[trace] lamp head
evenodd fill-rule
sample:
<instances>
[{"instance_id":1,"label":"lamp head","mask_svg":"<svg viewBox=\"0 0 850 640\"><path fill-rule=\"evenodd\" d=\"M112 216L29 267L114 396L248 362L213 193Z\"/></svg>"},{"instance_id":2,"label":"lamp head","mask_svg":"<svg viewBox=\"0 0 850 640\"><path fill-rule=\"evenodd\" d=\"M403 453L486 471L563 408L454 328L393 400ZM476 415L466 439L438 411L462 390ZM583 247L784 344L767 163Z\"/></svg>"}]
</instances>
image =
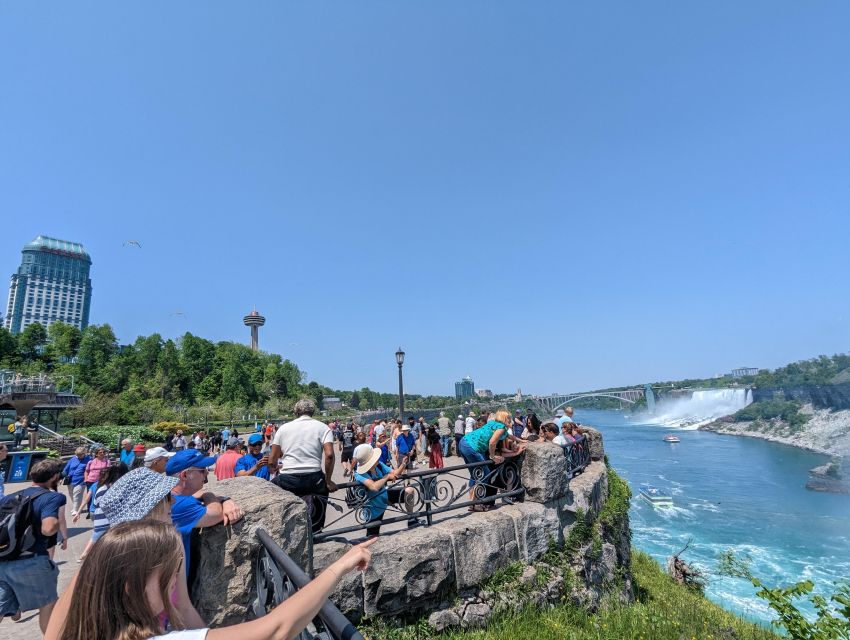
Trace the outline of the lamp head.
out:
<instances>
[{"instance_id":1,"label":"lamp head","mask_svg":"<svg viewBox=\"0 0 850 640\"><path fill-rule=\"evenodd\" d=\"M405 353L400 346L398 350L395 354L398 366L402 366L403 365L405 354Z\"/></svg>"}]
</instances>

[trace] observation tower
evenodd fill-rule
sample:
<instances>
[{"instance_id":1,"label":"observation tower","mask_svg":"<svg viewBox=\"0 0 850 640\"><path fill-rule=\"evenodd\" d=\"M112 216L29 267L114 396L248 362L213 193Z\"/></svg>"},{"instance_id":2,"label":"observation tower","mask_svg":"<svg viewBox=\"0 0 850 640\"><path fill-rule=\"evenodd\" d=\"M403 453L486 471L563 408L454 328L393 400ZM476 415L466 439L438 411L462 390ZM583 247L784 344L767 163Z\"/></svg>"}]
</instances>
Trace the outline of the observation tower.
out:
<instances>
[{"instance_id":1,"label":"observation tower","mask_svg":"<svg viewBox=\"0 0 850 640\"><path fill-rule=\"evenodd\" d=\"M259 351L258 340L258 329L265 324L265 317L259 314L255 308L250 314L245 316L243 319L244 325L251 327L251 348L255 351Z\"/></svg>"}]
</instances>

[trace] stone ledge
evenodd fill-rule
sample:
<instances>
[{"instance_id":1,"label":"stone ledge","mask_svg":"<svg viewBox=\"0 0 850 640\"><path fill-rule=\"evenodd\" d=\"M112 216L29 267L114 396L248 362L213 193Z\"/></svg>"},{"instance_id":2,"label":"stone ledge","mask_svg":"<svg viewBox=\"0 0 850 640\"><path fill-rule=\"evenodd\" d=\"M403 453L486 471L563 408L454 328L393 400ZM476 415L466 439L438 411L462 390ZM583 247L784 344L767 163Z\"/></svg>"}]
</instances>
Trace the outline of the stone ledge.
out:
<instances>
[{"instance_id":1,"label":"stone ledge","mask_svg":"<svg viewBox=\"0 0 850 640\"><path fill-rule=\"evenodd\" d=\"M254 584L253 565L261 546L256 535L256 529L264 528L280 547L297 563L309 573L310 557L308 550L308 527L306 507L302 499L264 480L251 477L241 477L222 481L215 486L219 494L229 496L239 504L245 515L240 521L228 527L218 525L200 530L199 535L200 549L195 580L192 586L192 598L201 617L214 627L233 624L244 621L256 592Z\"/></svg>"},{"instance_id":2,"label":"stone ledge","mask_svg":"<svg viewBox=\"0 0 850 640\"><path fill-rule=\"evenodd\" d=\"M567 509L575 513L580 509L586 514L594 519L597 517L607 497L608 491L608 485L607 468L604 462L593 461L585 468L583 472L571 479L569 485L569 490L565 498Z\"/></svg>"}]
</instances>

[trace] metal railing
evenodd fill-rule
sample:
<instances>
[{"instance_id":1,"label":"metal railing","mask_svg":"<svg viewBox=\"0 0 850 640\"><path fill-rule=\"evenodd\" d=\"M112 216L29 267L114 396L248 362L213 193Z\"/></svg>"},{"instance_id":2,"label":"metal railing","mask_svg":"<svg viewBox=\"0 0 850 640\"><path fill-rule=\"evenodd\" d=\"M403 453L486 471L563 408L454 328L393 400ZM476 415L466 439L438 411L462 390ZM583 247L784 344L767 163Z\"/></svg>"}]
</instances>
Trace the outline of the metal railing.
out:
<instances>
[{"instance_id":1,"label":"metal railing","mask_svg":"<svg viewBox=\"0 0 850 640\"><path fill-rule=\"evenodd\" d=\"M257 536L261 544L260 550L254 562L254 573L257 596L253 604L253 612L258 618L266 615L269 611L309 583L310 578L274 541L264 529L257 529ZM296 637L297 640L364 640L362 635L331 601L326 601L311 624Z\"/></svg>"},{"instance_id":2,"label":"metal railing","mask_svg":"<svg viewBox=\"0 0 850 640\"><path fill-rule=\"evenodd\" d=\"M565 445L561 445L567 462L567 477L571 479L576 475L582 472L590 462L590 458L589 443L586 436L580 434L574 442Z\"/></svg>"},{"instance_id":3,"label":"metal railing","mask_svg":"<svg viewBox=\"0 0 850 640\"><path fill-rule=\"evenodd\" d=\"M396 504L390 500L381 519L371 517L379 494L372 495L359 481L337 484L338 490L345 490L345 497L312 495L307 508L323 510L323 521L333 512L321 531L314 532L313 540L318 542L334 536L379 526L402 522L432 525L434 516L450 511L473 507L477 505L491 506L499 499L511 504L525 493L520 481L520 460L510 457L501 464L485 461L436 469L412 471L399 476L397 480L386 482L384 498L392 493L403 498ZM345 525L343 521L352 517L355 524ZM381 499L378 510L384 505ZM474 483L469 487L470 478Z\"/></svg>"},{"instance_id":4,"label":"metal railing","mask_svg":"<svg viewBox=\"0 0 850 640\"><path fill-rule=\"evenodd\" d=\"M19 374L6 371L0 378L0 393L5 394L20 394L24 393L47 394L51 394L56 392L56 385L51 379L44 375L28 376L23 376Z\"/></svg>"}]
</instances>

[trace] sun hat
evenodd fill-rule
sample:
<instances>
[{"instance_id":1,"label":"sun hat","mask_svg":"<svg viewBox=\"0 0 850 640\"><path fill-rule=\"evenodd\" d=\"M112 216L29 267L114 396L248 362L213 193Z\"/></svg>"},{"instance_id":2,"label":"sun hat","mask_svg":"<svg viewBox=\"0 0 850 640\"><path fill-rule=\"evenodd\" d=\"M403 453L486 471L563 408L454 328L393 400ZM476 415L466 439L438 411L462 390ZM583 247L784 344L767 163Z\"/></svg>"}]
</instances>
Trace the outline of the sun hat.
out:
<instances>
[{"instance_id":1,"label":"sun hat","mask_svg":"<svg viewBox=\"0 0 850 640\"><path fill-rule=\"evenodd\" d=\"M140 520L146 516L164 497L168 495L179 482L176 478L157 473L145 467L139 467L123 476L112 485L99 501L99 506L108 520L110 525L126 522Z\"/></svg>"},{"instance_id":2,"label":"sun hat","mask_svg":"<svg viewBox=\"0 0 850 640\"><path fill-rule=\"evenodd\" d=\"M173 457L177 452L169 452L163 447L154 447L146 451L144 460L145 464L151 463L155 460L162 457L169 458Z\"/></svg>"},{"instance_id":3,"label":"sun hat","mask_svg":"<svg viewBox=\"0 0 850 640\"><path fill-rule=\"evenodd\" d=\"M248 444L250 445L261 444L263 441L263 437L260 433L256 433L249 436L248 440Z\"/></svg>"},{"instance_id":4,"label":"sun hat","mask_svg":"<svg viewBox=\"0 0 850 640\"><path fill-rule=\"evenodd\" d=\"M374 448L368 444L360 444L353 450L353 457L357 464L357 473L365 473L372 469L381 457L381 453L380 449Z\"/></svg>"},{"instance_id":5,"label":"sun hat","mask_svg":"<svg viewBox=\"0 0 850 640\"><path fill-rule=\"evenodd\" d=\"M236 437L232 436L227 440L226 444L226 448L235 448L239 446L240 442L240 440Z\"/></svg>"},{"instance_id":6,"label":"sun hat","mask_svg":"<svg viewBox=\"0 0 850 640\"><path fill-rule=\"evenodd\" d=\"M198 449L187 449L179 452L168 461L165 472L169 475L175 475L185 470L192 468L200 468L204 469L213 465L216 460L215 456L206 457Z\"/></svg>"},{"instance_id":7,"label":"sun hat","mask_svg":"<svg viewBox=\"0 0 850 640\"><path fill-rule=\"evenodd\" d=\"M404 424L401 429L401 431L405 432L405 431L409 432L411 430L409 425L408 424Z\"/></svg>"}]
</instances>

